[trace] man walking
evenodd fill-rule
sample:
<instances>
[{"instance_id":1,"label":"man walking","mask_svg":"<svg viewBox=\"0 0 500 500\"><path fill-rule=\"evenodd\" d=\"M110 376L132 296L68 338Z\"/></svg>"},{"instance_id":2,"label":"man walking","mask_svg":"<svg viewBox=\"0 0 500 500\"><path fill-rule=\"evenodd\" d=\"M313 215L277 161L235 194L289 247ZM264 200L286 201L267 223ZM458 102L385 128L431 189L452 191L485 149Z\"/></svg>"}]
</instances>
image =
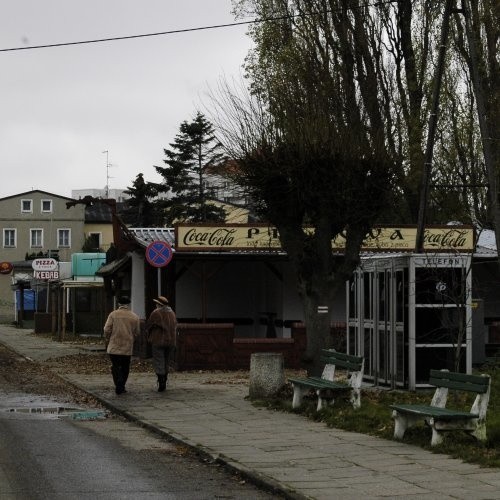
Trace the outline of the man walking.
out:
<instances>
[{"instance_id":1,"label":"man walking","mask_svg":"<svg viewBox=\"0 0 500 500\"><path fill-rule=\"evenodd\" d=\"M126 392L125 386L129 375L131 357L133 350L134 339L140 334L140 317L130 310L130 298L127 296L122 296L118 301L118 309L110 313L104 327L104 332L107 349L112 365L111 370L116 394L121 394Z\"/></svg>"},{"instance_id":2,"label":"man walking","mask_svg":"<svg viewBox=\"0 0 500 500\"><path fill-rule=\"evenodd\" d=\"M146 329L148 333L148 340L151 344L152 348L152 357L153 367L157 376L158 384L158 392L163 392L166 388L168 373L168 366L169 358L175 350L176 344L176 339L177 321L175 313L169 305L168 299L160 295L157 299L153 299L157 308L153 310L146 323Z\"/></svg>"}]
</instances>

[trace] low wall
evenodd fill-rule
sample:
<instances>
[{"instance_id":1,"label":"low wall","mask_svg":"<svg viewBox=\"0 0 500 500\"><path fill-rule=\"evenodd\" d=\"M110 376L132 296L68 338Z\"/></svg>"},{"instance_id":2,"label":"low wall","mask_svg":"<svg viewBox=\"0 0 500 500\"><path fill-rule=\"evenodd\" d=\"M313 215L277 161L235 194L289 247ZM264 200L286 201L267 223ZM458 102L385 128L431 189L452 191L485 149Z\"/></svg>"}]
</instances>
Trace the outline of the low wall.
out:
<instances>
[{"instance_id":1,"label":"low wall","mask_svg":"<svg viewBox=\"0 0 500 500\"><path fill-rule=\"evenodd\" d=\"M234 335L234 323L205 324L187 323L178 323L178 340L176 362L179 370L231 369L232 347Z\"/></svg>"},{"instance_id":2,"label":"low wall","mask_svg":"<svg viewBox=\"0 0 500 500\"><path fill-rule=\"evenodd\" d=\"M52 313L36 312L34 314L34 333L47 333L58 334L58 327L59 317L57 316L54 317ZM66 334L72 334L72 317L71 313L66 313Z\"/></svg>"},{"instance_id":3,"label":"low wall","mask_svg":"<svg viewBox=\"0 0 500 500\"><path fill-rule=\"evenodd\" d=\"M301 359L306 347L306 329L303 323L291 323L291 338L234 338L235 323L179 323L178 328L179 332L176 361L178 370L208 370L212 369L231 370L242 369L247 371L250 367L251 353L279 353L283 354L285 368L296 369L301 368ZM346 332L344 323L334 323L332 327L332 346L341 352L345 352L345 346Z\"/></svg>"}]
</instances>

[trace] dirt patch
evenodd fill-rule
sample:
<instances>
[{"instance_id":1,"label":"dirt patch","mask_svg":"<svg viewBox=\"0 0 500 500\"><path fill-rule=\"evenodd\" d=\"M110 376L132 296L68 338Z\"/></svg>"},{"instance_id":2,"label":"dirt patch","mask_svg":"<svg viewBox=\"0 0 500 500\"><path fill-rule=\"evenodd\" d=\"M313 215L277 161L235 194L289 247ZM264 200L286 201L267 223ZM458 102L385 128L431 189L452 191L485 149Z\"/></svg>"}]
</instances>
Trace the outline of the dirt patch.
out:
<instances>
[{"instance_id":1,"label":"dirt patch","mask_svg":"<svg viewBox=\"0 0 500 500\"><path fill-rule=\"evenodd\" d=\"M99 407L100 405L97 401L86 393L69 384L56 374L48 367L43 365L26 359L11 351L2 345L0 345L0 387L8 390L46 396L50 397L62 402L66 402L82 406L86 406Z\"/></svg>"},{"instance_id":2,"label":"dirt patch","mask_svg":"<svg viewBox=\"0 0 500 500\"><path fill-rule=\"evenodd\" d=\"M77 373L86 375L101 374L110 374L111 363L109 357L110 356L103 352L101 353L85 353L72 355L68 355L50 359L44 362L44 365L62 374L67 373ZM153 373L152 365L150 360L141 360L136 358L132 358L131 363L131 374L136 373Z\"/></svg>"}]
</instances>

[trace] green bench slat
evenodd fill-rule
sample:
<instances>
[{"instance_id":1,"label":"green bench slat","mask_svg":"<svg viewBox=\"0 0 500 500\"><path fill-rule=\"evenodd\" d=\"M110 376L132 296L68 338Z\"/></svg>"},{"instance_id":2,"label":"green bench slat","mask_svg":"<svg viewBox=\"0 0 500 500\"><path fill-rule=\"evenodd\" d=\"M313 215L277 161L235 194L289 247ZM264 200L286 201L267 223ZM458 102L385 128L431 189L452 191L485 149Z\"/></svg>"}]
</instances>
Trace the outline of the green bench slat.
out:
<instances>
[{"instance_id":1,"label":"green bench slat","mask_svg":"<svg viewBox=\"0 0 500 500\"><path fill-rule=\"evenodd\" d=\"M344 383L335 381L330 381L323 379L320 377L308 377L311 379L319 383L324 383L328 385L329 387L341 389L350 389L352 388L348 385Z\"/></svg>"},{"instance_id":2,"label":"green bench slat","mask_svg":"<svg viewBox=\"0 0 500 500\"><path fill-rule=\"evenodd\" d=\"M456 420L466 418L478 418L479 414L473 414L469 412L436 407L423 405L400 404L402 405L390 405L390 408L404 413L408 413L416 415L428 416L448 420Z\"/></svg>"},{"instance_id":3,"label":"green bench slat","mask_svg":"<svg viewBox=\"0 0 500 500\"><path fill-rule=\"evenodd\" d=\"M331 350L323 349L321 359L323 363L330 364L352 371L358 371L361 369L363 358L358 356L350 355Z\"/></svg>"},{"instance_id":4,"label":"green bench slat","mask_svg":"<svg viewBox=\"0 0 500 500\"><path fill-rule=\"evenodd\" d=\"M437 387L446 387L450 389L466 391L485 394L488 389L489 383L489 378L475 375L471 375L455 372L449 372L437 370L430 370L430 374L429 383Z\"/></svg>"},{"instance_id":5,"label":"green bench slat","mask_svg":"<svg viewBox=\"0 0 500 500\"><path fill-rule=\"evenodd\" d=\"M339 368L351 371L359 371L361 368L361 363L354 363L346 361L336 359L332 357L321 357L321 361L326 364L329 364L334 365L338 368Z\"/></svg>"},{"instance_id":6,"label":"green bench slat","mask_svg":"<svg viewBox=\"0 0 500 500\"><path fill-rule=\"evenodd\" d=\"M349 386L341 383L329 381L318 377L298 378L294 378L292 377L287 379L289 382L307 386L320 389L323 388L337 389L341 390L350 389Z\"/></svg>"}]
</instances>

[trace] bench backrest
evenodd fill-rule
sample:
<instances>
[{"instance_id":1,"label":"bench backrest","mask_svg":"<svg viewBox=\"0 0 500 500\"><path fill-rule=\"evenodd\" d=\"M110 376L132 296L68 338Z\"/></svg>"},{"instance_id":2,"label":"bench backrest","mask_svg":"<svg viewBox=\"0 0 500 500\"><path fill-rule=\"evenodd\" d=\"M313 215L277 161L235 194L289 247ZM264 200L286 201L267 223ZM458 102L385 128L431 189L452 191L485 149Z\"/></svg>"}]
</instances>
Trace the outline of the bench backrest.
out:
<instances>
[{"instance_id":1,"label":"bench backrest","mask_svg":"<svg viewBox=\"0 0 500 500\"><path fill-rule=\"evenodd\" d=\"M490 384L490 376L485 376L471 375L455 372L451 372L444 370L430 370L430 374L429 383L434 386L439 387L445 387L450 389L473 392L483 394L487 392Z\"/></svg>"},{"instance_id":2,"label":"bench backrest","mask_svg":"<svg viewBox=\"0 0 500 500\"><path fill-rule=\"evenodd\" d=\"M363 361L363 357L345 354L346 353L341 353L334 350L323 349L321 358L324 363L334 365L338 368L341 368L353 372L358 372L362 369Z\"/></svg>"}]
</instances>

